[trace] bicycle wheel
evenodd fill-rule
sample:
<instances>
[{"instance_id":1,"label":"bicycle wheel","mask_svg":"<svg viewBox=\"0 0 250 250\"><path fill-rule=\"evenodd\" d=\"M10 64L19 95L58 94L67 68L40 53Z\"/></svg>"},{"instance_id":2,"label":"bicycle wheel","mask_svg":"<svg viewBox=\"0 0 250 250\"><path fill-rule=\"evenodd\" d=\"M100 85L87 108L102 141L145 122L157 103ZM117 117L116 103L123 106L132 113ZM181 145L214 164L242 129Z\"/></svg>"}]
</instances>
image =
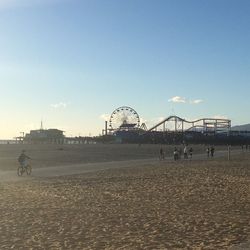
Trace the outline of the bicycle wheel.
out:
<instances>
[{"instance_id":1,"label":"bicycle wheel","mask_svg":"<svg viewBox=\"0 0 250 250\"><path fill-rule=\"evenodd\" d=\"M26 174L29 175L30 175L32 171L32 167L29 165L27 165L26 168Z\"/></svg>"},{"instance_id":2,"label":"bicycle wheel","mask_svg":"<svg viewBox=\"0 0 250 250\"><path fill-rule=\"evenodd\" d=\"M24 171L22 166L19 166L17 170L17 174L18 176L22 176Z\"/></svg>"}]
</instances>

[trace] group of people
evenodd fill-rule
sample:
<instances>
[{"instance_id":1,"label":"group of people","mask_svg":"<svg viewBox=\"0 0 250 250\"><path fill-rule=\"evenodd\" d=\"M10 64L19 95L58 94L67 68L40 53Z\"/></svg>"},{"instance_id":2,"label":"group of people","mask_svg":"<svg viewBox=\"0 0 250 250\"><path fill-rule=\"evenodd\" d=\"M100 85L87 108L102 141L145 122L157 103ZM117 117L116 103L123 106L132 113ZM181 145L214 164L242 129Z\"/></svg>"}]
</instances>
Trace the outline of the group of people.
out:
<instances>
[{"instance_id":1,"label":"group of people","mask_svg":"<svg viewBox=\"0 0 250 250\"><path fill-rule=\"evenodd\" d=\"M189 150L185 144L183 151L181 148L177 149L177 147L175 147L173 152L174 160L176 161L182 158L181 157L181 156L183 152L184 159L192 159L193 153L193 148L191 147L190 146ZM159 158L160 160L164 160L165 158L165 154L163 149L161 146L159 154Z\"/></svg>"},{"instance_id":2,"label":"group of people","mask_svg":"<svg viewBox=\"0 0 250 250\"><path fill-rule=\"evenodd\" d=\"M182 153L184 159L192 159L193 155L193 149L192 147L188 148L186 144L183 149L175 147L173 153L174 160L176 161L180 159L181 159ZM207 158L213 158L214 156L215 150L214 146L209 146L206 148ZM160 151L159 158L160 160L164 160L165 158L165 154L163 149L161 146Z\"/></svg>"},{"instance_id":3,"label":"group of people","mask_svg":"<svg viewBox=\"0 0 250 250\"><path fill-rule=\"evenodd\" d=\"M248 144L244 145L242 143L241 147L242 149L242 153L244 151L244 147L247 152L249 148L250 151L250 145L246 145Z\"/></svg>"},{"instance_id":4,"label":"group of people","mask_svg":"<svg viewBox=\"0 0 250 250\"><path fill-rule=\"evenodd\" d=\"M189 150L185 144L183 151L184 159L188 159L188 158L192 159L193 153L193 148L191 147L190 146ZM182 151L181 147L179 150L175 147L174 150L173 155L174 153L174 160L176 161L180 159L181 159Z\"/></svg>"},{"instance_id":5,"label":"group of people","mask_svg":"<svg viewBox=\"0 0 250 250\"><path fill-rule=\"evenodd\" d=\"M206 151L207 153L207 158L211 157L212 159L214 156L215 149L214 146L210 146L212 147L207 147Z\"/></svg>"}]
</instances>

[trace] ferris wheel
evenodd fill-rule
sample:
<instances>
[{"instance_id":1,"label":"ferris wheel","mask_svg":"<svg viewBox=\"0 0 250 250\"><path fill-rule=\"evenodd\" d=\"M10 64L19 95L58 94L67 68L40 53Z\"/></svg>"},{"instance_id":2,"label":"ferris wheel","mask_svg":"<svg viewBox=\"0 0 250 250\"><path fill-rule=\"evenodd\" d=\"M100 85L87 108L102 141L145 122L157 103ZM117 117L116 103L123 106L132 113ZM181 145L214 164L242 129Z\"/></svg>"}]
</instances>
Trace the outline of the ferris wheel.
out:
<instances>
[{"instance_id":1,"label":"ferris wheel","mask_svg":"<svg viewBox=\"0 0 250 250\"><path fill-rule=\"evenodd\" d=\"M109 122L109 126L111 130L124 129L126 130L129 129L139 128L140 124L140 119L138 114L135 110L131 108L126 106L123 106L118 108L111 114Z\"/></svg>"}]
</instances>

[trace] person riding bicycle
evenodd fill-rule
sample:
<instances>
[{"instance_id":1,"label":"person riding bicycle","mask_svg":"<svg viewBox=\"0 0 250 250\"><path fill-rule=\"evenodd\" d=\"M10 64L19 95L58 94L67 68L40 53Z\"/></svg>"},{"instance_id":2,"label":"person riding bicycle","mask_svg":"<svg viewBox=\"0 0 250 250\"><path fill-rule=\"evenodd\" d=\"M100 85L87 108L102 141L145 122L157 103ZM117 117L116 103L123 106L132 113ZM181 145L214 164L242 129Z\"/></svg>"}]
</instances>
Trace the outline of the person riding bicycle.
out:
<instances>
[{"instance_id":1,"label":"person riding bicycle","mask_svg":"<svg viewBox=\"0 0 250 250\"><path fill-rule=\"evenodd\" d=\"M22 152L20 156L18 157L18 161L21 167L22 166L23 168L27 167L27 160L32 158L30 158L30 157L25 154L25 150L22 150Z\"/></svg>"}]
</instances>

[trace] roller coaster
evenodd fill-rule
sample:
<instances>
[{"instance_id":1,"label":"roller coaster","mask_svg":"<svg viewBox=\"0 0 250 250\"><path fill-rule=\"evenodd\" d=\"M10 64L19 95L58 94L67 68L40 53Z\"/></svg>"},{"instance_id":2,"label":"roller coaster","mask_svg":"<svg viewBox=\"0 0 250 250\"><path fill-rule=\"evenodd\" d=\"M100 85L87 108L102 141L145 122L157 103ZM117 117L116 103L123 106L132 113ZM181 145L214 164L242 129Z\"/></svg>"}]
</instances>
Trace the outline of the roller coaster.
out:
<instances>
[{"instance_id":1,"label":"roller coaster","mask_svg":"<svg viewBox=\"0 0 250 250\"><path fill-rule=\"evenodd\" d=\"M203 133L212 133L214 134L222 132L229 132L231 127L231 120L218 118L204 118L191 121L189 121L183 118L181 118L177 116L169 116L169 117L163 120L146 131L143 132L146 133L154 131L170 132L170 131L174 132L178 132L191 131Z\"/></svg>"},{"instance_id":2,"label":"roller coaster","mask_svg":"<svg viewBox=\"0 0 250 250\"><path fill-rule=\"evenodd\" d=\"M218 118L205 118L189 121L183 118L176 116L170 116L168 117L147 130L140 129L140 137L141 142L148 143L165 143L169 144L184 143L228 143L230 133L231 125L231 120Z\"/></svg>"}]
</instances>

